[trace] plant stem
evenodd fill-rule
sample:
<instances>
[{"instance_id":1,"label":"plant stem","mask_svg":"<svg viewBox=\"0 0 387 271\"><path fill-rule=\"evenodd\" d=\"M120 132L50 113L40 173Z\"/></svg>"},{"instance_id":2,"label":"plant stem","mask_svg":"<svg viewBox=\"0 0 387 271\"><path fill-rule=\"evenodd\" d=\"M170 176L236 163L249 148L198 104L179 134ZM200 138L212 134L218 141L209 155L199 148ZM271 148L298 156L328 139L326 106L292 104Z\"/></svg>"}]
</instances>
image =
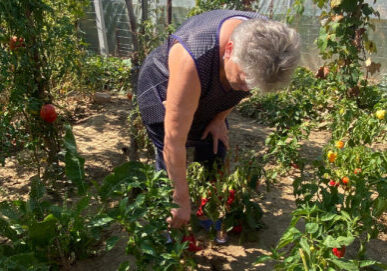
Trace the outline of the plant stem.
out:
<instances>
[{"instance_id":1,"label":"plant stem","mask_svg":"<svg viewBox=\"0 0 387 271\"><path fill-rule=\"evenodd\" d=\"M303 261L304 269L305 271L309 271L306 261L305 255L302 249L300 248L299 247L299 251L302 261Z\"/></svg>"}]
</instances>

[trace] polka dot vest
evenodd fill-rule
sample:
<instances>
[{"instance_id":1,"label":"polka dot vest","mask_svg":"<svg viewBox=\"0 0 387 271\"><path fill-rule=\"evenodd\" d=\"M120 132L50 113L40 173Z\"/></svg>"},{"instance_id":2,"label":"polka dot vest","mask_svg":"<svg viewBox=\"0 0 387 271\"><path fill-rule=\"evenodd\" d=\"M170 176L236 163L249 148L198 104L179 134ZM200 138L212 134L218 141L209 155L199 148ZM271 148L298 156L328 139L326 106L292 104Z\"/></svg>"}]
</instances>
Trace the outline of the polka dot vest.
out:
<instances>
[{"instance_id":1,"label":"polka dot vest","mask_svg":"<svg viewBox=\"0 0 387 271\"><path fill-rule=\"evenodd\" d=\"M189 135L189 139L198 139L209 122L213 119L215 115L232 107L239 103L241 99L250 94L248 92L235 90L225 91L220 83L219 74L220 67L219 50L219 34L221 26L224 21L233 17L244 18L248 19L255 18L266 18L256 13L233 10L215 10L191 17L184 23L179 28L174 34L170 35L165 43L151 52L142 65L139 76L137 94L137 98L142 118L145 124L161 123L164 121L165 109L162 103L166 98L166 94L169 74L168 69L168 51L175 42L179 42L187 50L194 60L199 77L201 86L201 93L199 105L196 111Z\"/></svg>"}]
</instances>

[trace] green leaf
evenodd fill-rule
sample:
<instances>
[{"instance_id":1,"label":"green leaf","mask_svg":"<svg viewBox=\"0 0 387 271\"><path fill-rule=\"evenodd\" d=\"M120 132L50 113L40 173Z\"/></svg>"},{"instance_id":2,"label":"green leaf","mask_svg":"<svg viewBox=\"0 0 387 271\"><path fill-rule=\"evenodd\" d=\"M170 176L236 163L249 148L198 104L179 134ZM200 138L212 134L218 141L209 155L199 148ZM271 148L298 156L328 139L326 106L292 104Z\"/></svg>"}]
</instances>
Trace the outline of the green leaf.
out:
<instances>
[{"instance_id":1,"label":"green leaf","mask_svg":"<svg viewBox=\"0 0 387 271\"><path fill-rule=\"evenodd\" d=\"M11 265L16 265L17 269L18 270L19 270L23 267L29 270L37 270L35 269L29 269L35 267L39 264L39 262L36 257L35 257L33 252L29 252L31 253L22 253L14 255L11 256L6 259L6 264L7 266L7 262L13 264Z\"/></svg>"},{"instance_id":2,"label":"green leaf","mask_svg":"<svg viewBox=\"0 0 387 271\"><path fill-rule=\"evenodd\" d=\"M64 128L65 128L64 144L66 151L74 153L77 153L77 148L75 138L72 132L72 129L70 125L66 124Z\"/></svg>"},{"instance_id":3,"label":"green leaf","mask_svg":"<svg viewBox=\"0 0 387 271\"><path fill-rule=\"evenodd\" d=\"M34 245L42 246L47 245L48 245L54 236L56 236L56 225L57 219L51 214L50 214L41 222L36 222L31 225L28 229L28 233L29 237Z\"/></svg>"},{"instance_id":4,"label":"green leaf","mask_svg":"<svg viewBox=\"0 0 387 271\"><path fill-rule=\"evenodd\" d=\"M372 211L372 212L375 217L379 217L380 216L386 211L387 211L387 199L379 196L374 202L374 207Z\"/></svg>"},{"instance_id":5,"label":"green leaf","mask_svg":"<svg viewBox=\"0 0 387 271\"><path fill-rule=\"evenodd\" d=\"M281 248L292 242L293 242L298 239L302 235L300 231L296 228L294 227L290 227L282 236L278 244L277 248Z\"/></svg>"},{"instance_id":6,"label":"green leaf","mask_svg":"<svg viewBox=\"0 0 387 271\"><path fill-rule=\"evenodd\" d=\"M5 219L0 218L0 236L3 236L8 238L12 240L12 241L16 241L18 238L17 232L15 230L11 228L11 226L8 221L4 220Z\"/></svg>"},{"instance_id":7,"label":"green leaf","mask_svg":"<svg viewBox=\"0 0 387 271\"><path fill-rule=\"evenodd\" d=\"M354 242L355 238L352 236L347 237L341 236L337 238L337 243L338 241L341 247L343 245L348 246Z\"/></svg>"},{"instance_id":8,"label":"green leaf","mask_svg":"<svg viewBox=\"0 0 387 271\"><path fill-rule=\"evenodd\" d=\"M114 247L120 239L118 236L114 236L110 237L110 238L106 240L106 250L109 251L114 248Z\"/></svg>"},{"instance_id":9,"label":"green leaf","mask_svg":"<svg viewBox=\"0 0 387 271\"><path fill-rule=\"evenodd\" d=\"M118 270L119 271L126 271L130 270L130 263L127 261L123 262L122 262L119 267Z\"/></svg>"},{"instance_id":10,"label":"green leaf","mask_svg":"<svg viewBox=\"0 0 387 271\"><path fill-rule=\"evenodd\" d=\"M272 259L272 257L267 255L262 256L258 257L254 263L254 264L258 264L263 263L267 261Z\"/></svg>"},{"instance_id":11,"label":"green leaf","mask_svg":"<svg viewBox=\"0 0 387 271\"><path fill-rule=\"evenodd\" d=\"M89 223L89 227L100 227L108 225L108 224L114 220L113 218L106 216L102 217L99 217L95 218Z\"/></svg>"},{"instance_id":12,"label":"green leaf","mask_svg":"<svg viewBox=\"0 0 387 271\"><path fill-rule=\"evenodd\" d=\"M84 197L82 198L77 202L75 210L75 214L79 215L82 211L88 207L90 202L90 198L88 197Z\"/></svg>"},{"instance_id":13,"label":"green leaf","mask_svg":"<svg viewBox=\"0 0 387 271\"><path fill-rule=\"evenodd\" d=\"M321 221L326 222L326 221L330 221L336 218L337 216L337 214L329 213L321 217Z\"/></svg>"},{"instance_id":14,"label":"green leaf","mask_svg":"<svg viewBox=\"0 0 387 271\"><path fill-rule=\"evenodd\" d=\"M323 242L324 245L330 248L341 247L340 243L335 239L331 236L329 235Z\"/></svg>"},{"instance_id":15,"label":"green leaf","mask_svg":"<svg viewBox=\"0 0 387 271\"><path fill-rule=\"evenodd\" d=\"M344 217L347 221L351 221L351 217L350 216L347 212L342 210L341 213L342 217Z\"/></svg>"},{"instance_id":16,"label":"green leaf","mask_svg":"<svg viewBox=\"0 0 387 271\"><path fill-rule=\"evenodd\" d=\"M310 249L307 239L304 237L302 237L300 241L300 244L302 248L307 254L309 257L310 255Z\"/></svg>"},{"instance_id":17,"label":"green leaf","mask_svg":"<svg viewBox=\"0 0 387 271\"><path fill-rule=\"evenodd\" d=\"M114 191L121 191L123 186L125 192L127 186L132 183L135 182L145 183L146 177L144 173L145 165L139 162L131 161L114 168L113 173L107 176L103 181L103 183L98 192L101 197L103 201L113 198L115 195Z\"/></svg>"},{"instance_id":18,"label":"green leaf","mask_svg":"<svg viewBox=\"0 0 387 271\"><path fill-rule=\"evenodd\" d=\"M364 260L359 262L361 268L374 265L378 262L377 261L369 260Z\"/></svg>"},{"instance_id":19,"label":"green leaf","mask_svg":"<svg viewBox=\"0 0 387 271\"><path fill-rule=\"evenodd\" d=\"M156 252L152 246L151 242L148 240L144 240L140 243L140 247L143 252L143 253L148 254L153 256L157 256L157 253Z\"/></svg>"},{"instance_id":20,"label":"green leaf","mask_svg":"<svg viewBox=\"0 0 387 271\"><path fill-rule=\"evenodd\" d=\"M343 269L349 271L358 271L359 269L354 263L350 262L346 262L342 260L334 259L326 259L329 261L333 263L338 267L341 269Z\"/></svg>"},{"instance_id":21,"label":"green leaf","mask_svg":"<svg viewBox=\"0 0 387 271\"><path fill-rule=\"evenodd\" d=\"M12 220L17 221L20 217L21 215L15 207L9 202L3 201L4 202L0 202L0 214L6 217L7 217Z\"/></svg>"},{"instance_id":22,"label":"green leaf","mask_svg":"<svg viewBox=\"0 0 387 271\"><path fill-rule=\"evenodd\" d=\"M307 223L305 226L306 232L312 234L316 232L317 232L319 227L317 223Z\"/></svg>"},{"instance_id":23,"label":"green leaf","mask_svg":"<svg viewBox=\"0 0 387 271\"><path fill-rule=\"evenodd\" d=\"M81 157L78 153L74 135L73 136L72 130L70 125L65 125L66 132L64 138L64 144L66 152L65 157L65 171L67 178L73 182L77 186L79 194L84 195L87 190L87 186L85 182L85 174L84 167L85 159Z\"/></svg>"},{"instance_id":24,"label":"green leaf","mask_svg":"<svg viewBox=\"0 0 387 271\"><path fill-rule=\"evenodd\" d=\"M87 191L87 187L84 178L85 175L84 168L85 159L76 154L70 152L66 152L65 157L65 171L67 178L73 182L77 187L80 195L84 195Z\"/></svg>"},{"instance_id":25,"label":"green leaf","mask_svg":"<svg viewBox=\"0 0 387 271\"><path fill-rule=\"evenodd\" d=\"M45 193L45 187L43 183L41 181L39 177L40 176L34 176L30 178L31 186L31 190L29 194L31 200L36 201L40 200L44 195Z\"/></svg>"}]
</instances>

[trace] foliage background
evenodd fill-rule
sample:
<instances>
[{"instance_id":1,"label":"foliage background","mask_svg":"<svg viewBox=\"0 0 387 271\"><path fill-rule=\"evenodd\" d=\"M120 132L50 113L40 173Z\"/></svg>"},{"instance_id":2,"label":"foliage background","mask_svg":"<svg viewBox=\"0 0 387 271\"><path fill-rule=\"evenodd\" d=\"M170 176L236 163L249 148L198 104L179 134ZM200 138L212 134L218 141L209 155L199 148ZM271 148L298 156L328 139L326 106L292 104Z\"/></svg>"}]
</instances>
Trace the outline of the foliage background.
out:
<instances>
[{"instance_id":1,"label":"foliage background","mask_svg":"<svg viewBox=\"0 0 387 271\"><path fill-rule=\"evenodd\" d=\"M109 44L109 53L116 56L127 56L132 49L131 40L129 30L129 21L125 6L125 0L103 0L104 14ZM314 42L318 36L320 24L318 18L320 11L318 7L309 0L305 0L305 9L304 14L293 22L292 26L298 30L302 37L303 44L302 57L302 65L314 70L318 68L322 63L318 54L318 50ZM375 22L376 30L374 33L370 33L370 39L375 41L378 46L378 51L373 59L377 62L382 64L381 73L374 75L378 78L384 77L387 73L387 1L378 1L373 7L380 12L381 20ZM287 10L295 0L275 0L269 1L257 0L252 2L254 10L269 16L273 14L274 19L285 20ZM94 51L98 52L98 40L95 21L95 11L91 0L85 18L81 20L80 27L89 46ZM185 19L190 9L195 6L195 0L176 0L172 1L173 7L173 23L177 25L181 24ZM166 12L166 0L149 0L152 9L158 7L158 20L164 23ZM141 12L139 1L135 0L133 4L138 19ZM374 3L370 0L365 2Z\"/></svg>"}]
</instances>

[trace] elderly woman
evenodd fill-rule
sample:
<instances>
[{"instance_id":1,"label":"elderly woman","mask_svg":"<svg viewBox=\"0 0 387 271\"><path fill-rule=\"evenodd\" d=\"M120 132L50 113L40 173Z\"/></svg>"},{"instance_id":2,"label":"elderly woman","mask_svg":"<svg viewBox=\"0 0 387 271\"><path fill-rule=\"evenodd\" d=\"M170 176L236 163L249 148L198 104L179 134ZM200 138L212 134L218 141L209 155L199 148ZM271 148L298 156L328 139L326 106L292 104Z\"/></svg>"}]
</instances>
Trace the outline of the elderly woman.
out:
<instances>
[{"instance_id":1,"label":"elderly woman","mask_svg":"<svg viewBox=\"0 0 387 271\"><path fill-rule=\"evenodd\" d=\"M249 95L249 90L256 88L266 91L287 83L300 57L300 46L299 35L292 29L281 23L267 19L257 13L232 10L214 10L190 18L162 45L154 50L144 62L139 75L137 97L142 119L152 140L156 147L156 169L166 169L169 177L174 183L173 199L181 207L172 210L172 216L169 222L171 227L178 228L189 222L191 211L190 200L186 175L186 147L195 147L194 160L209 166L217 160L223 161L228 147L228 142L226 117L240 100Z\"/></svg>"}]
</instances>

